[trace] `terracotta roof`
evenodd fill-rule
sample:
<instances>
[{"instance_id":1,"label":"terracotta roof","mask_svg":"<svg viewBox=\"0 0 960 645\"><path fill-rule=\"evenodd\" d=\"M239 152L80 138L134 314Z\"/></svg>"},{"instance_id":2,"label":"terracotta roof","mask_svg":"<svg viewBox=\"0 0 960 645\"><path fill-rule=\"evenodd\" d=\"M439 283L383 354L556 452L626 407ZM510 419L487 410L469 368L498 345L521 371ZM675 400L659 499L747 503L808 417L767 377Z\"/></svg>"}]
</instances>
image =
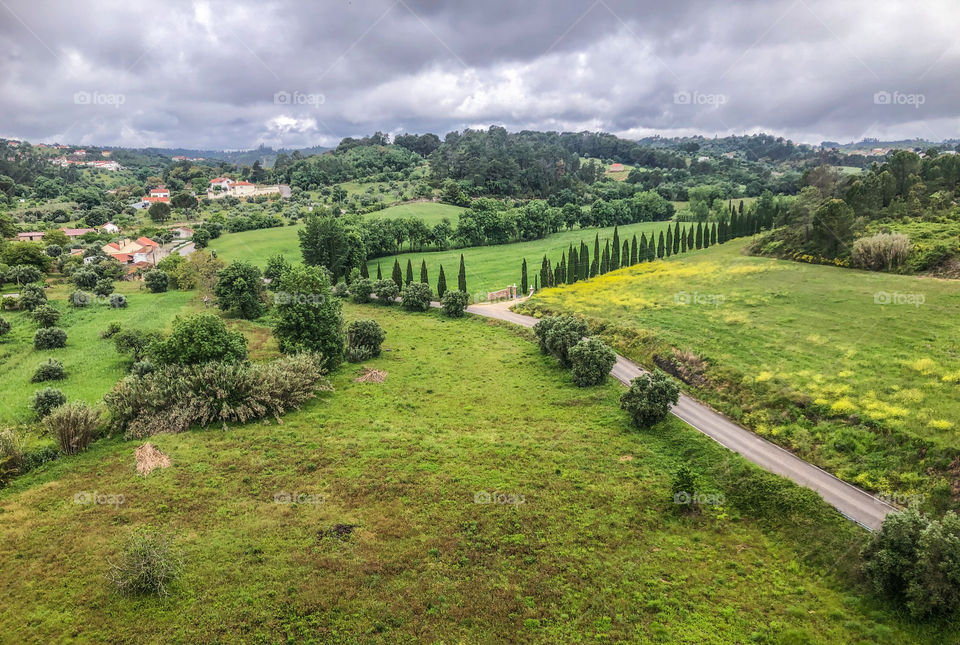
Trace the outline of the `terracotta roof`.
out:
<instances>
[{"instance_id":1,"label":"terracotta roof","mask_svg":"<svg viewBox=\"0 0 960 645\"><path fill-rule=\"evenodd\" d=\"M147 196L143 198L143 201L153 203L157 202L161 202L166 203L170 201L168 197Z\"/></svg>"},{"instance_id":2,"label":"terracotta roof","mask_svg":"<svg viewBox=\"0 0 960 645\"><path fill-rule=\"evenodd\" d=\"M149 238L143 236L134 241L137 243L146 246L151 246L155 247L159 246L158 243L154 241Z\"/></svg>"},{"instance_id":3,"label":"terracotta roof","mask_svg":"<svg viewBox=\"0 0 960 645\"><path fill-rule=\"evenodd\" d=\"M122 248L119 244L115 242L112 242L105 245L112 248L118 249L118 250Z\"/></svg>"},{"instance_id":4,"label":"terracotta roof","mask_svg":"<svg viewBox=\"0 0 960 645\"><path fill-rule=\"evenodd\" d=\"M64 228L60 229L69 237L76 236L80 236L86 233L91 232L95 232L95 229L89 228L82 228L78 229L68 228Z\"/></svg>"},{"instance_id":5,"label":"terracotta roof","mask_svg":"<svg viewBox=\"0 0 960 645\"><path fill-rule=\"evenodd\" d=\"M111 257L123 263L128 263L134 257L130 254L126 253L119 253L115 254L111 254Z\"/></svg>"},{"instance_id":6,"label":"terracotta roof","mask_svg":"<svg viewBox=\"0 0 960 645\"><path fill-rule=\"evenodd\" d=\"M244 186L252 186L255 184L245 181L238 181L233 183L235 184L233 185Z\"/></svg>"}]
</instances>

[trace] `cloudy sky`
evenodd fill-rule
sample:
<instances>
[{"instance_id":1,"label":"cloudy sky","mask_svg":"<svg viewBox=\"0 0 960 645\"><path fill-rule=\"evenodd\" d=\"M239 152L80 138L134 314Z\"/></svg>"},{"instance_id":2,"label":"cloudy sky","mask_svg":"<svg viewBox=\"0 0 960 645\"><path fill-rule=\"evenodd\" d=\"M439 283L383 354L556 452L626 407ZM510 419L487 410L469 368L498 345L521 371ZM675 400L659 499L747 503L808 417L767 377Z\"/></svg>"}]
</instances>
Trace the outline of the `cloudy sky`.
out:
<instances>
[{"instance_id":1,"label":"cloudy sky","mask_svg":"<svg viewBox=\"0 0 960 645\"><path fill-rule=\"evenodd\" d=\"M686 2L599 0L375 0L259 1L0 0L0 136L50 142L137 146L240 149L262 144L287 147L335 144L340 138L374 132L437 132L499 124L511 129L602 130L628 136L770 132L806 142L859 140L864 137L945 139L960 136L960 42L960 4L953 0L757 0Z\"/></svg>"}]
</instances>

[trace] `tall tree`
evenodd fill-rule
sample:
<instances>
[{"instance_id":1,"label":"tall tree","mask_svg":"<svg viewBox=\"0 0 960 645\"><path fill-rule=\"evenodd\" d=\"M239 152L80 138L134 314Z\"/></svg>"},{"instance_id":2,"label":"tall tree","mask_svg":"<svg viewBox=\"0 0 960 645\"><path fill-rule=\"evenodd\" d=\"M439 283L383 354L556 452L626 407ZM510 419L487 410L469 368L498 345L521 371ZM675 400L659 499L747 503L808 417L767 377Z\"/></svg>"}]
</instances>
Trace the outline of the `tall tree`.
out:
<instances>
[{"instance_id":1,"label":"tall tree","mask_svg":"<svg viewBox=\"0 0 960 645\"><path fill-rule=\"evenodd\" d=\"M664 256L665 244L665 240L663 231L661 230L659 234L657 249L657 258L663 258Z\"/></svg>"},{"instance_id":2,"label":"tall tree","mask_svg":"<svg viewBox=\"0 0 960 645\"><path fill-rule=\"evenodd\" d=\"M610 270L616 270L620 268L621 263L620 259L621 255L621 245L617 226L615 226L612 243L610 263Z\"/></svg>"},{"instance_id":3,"label":"tall tree","mask_svg":"<svg viewBox=\"0 0 960 645\"><path fill-rule=\"evenodd\" d=\"M399 263L399 259L395 259L395 262L392 273L392 278L396 285L398 289L402 290L403 286L403 279L402 270Z\"/></svg>"},{"instance_id":4,"label":"tall tree","mask_svg":"<svg viewBox=\"0 0 960 645\"><path fill-rule=\"evenodd\" d=\"M422 262L420 270L420 282L425 284L429 284L428 274L425 258Z\"/></svg>"},{"instance_id":5,"label":"tall tree","mask_svg":"<svg viewBox=\"0 0 960 645\"><path fill-rule=\"evenodd\" d=\"M379 281L383 279L382 276L382 271L381 264L378 260L377 269L377 280Z\"/></svg>"},{"instance_id":6,"label":"tall tree","mask_svg":"<svg viewBox=\"0 0 960 645\"><path fill-rule=\"evenodd\" d=\"M595 276L599 270L600 266L600 252L599 237L598 232L595 236L594 253L593 251L594 259L594 264L596 267L596 271L591 266L591 277Z\"/></svg>"},{"instance_id":7,"label":"tall tree","mask_svg":"<svg viewBox=\"0 0 960 645\"><path fill-rule=\"evenodd\" d=\"M635 233L632 238L630 250L630 266L638 264L638 241Z\"/></svg>"},{"instance_id":8,"label":"tall tree","mask_svg":"<svg viewBox=\"0 0 960 645\"><path fill-rule=\"evenodd\" d=\"M628 240L624 240L622 245L621 252L621 258L623 258L622 266L624 267L629 265L629 258L630 248Z\"/></svg>"},{"instance_id":9,"label":"tall tree","mask_svg":"<svg viewBox=\"0 0 960 645\"><path fill-rule=\"evenodd\" d=\"M442 265L440 265L438 278L437 289L438 299L442 297L447 290L445 274Z\"/></svg>"},{"instance_id":10,"label":"tall tree","mask_svg":"<svg viewBox=\"0 0 960 645\"><path fill-rule=\"evenodd\" d=\"M673 235L671 228L668 226L666 230L665 251L666 257L670 257L673 253L674 242Z\"/></svg>"},{"instance_id":11,"label":"tall tree","mask_svg":"<svg viewBox=\"0 0 960 645\"><path fill-rule=\"evenodd\" d=\"M600 273L604 274L610 271L610 245L609 240L606 240L600 265Z\"/></svg>"},{"instance_id":12,"label":"tall tree","mask_svg":"<svg viewBox=\"0 0 960 645\"><path fill-rule=\"evenodd\" d=\"M702 225L699 221L696 226L695 241L695 246L697 250L701 249L703 246L703 232Z\"/></svg>"},{"instance_id":13,"label":"tall tree","mask_svg":"<svg viewBox=\"0 0 960 645\"><path fill-rule=\"evenodd\" d=\"M693 250L694 246L694 228L692 223L688 229L687 238L687 244L688 250Z\"/></svg>"},{"instance_id":14,"label":"tall tree","mask_svg":"<svg viewBox=\"0 0 960 645\"><path fill-rule=\"evenodd\" d=\"M714 222L711 229L710 244L715 246L717 243L717 224L718 223Z\"/></svg>"},{"instance_id":15,"label":"tall tree","mask_svg":"<svg viewBox=\"0 0 960 645\"><path fill-rule=\"evenodd\" d=\"M566 282L569 284L573 284L577 281L580 267L579 266L579 259L576 248L571 245L570 248L569 260L567 270L567 278Z\"/></svg>"},{"instance_id":16,"label":"tall tree","mask_svg":"<svg viewBox=\"0 0 960 645\"><path fill-rule=\"evenodd\" d=\"M369 278L369 272L367 262L363 261L360 265L360 274L362 278Z\"/></svg>"},{"instance_id":17,"label":"tall tree","mask_svg":"<svg viewBox=\"0 0 960 645\"><path fill-rule=\"evenodd\" d=\"M638 246L638 262L644 262L648 261L648 256L647 258L648 251L647 247L648 243L646 238L645 233L641 233L641 237Z\"/></svg>"},{"instance_id":18,"label":"tall tree","mask_svg":"<svg viewBox=\"0 0 960 645\"><path fill-rule=\"evenodd\" d=\"M682 230L680 234L681 248L681 252L684 253L688 250L687 240L686 225Z\"/></svg>"},{"instance_id":19,"label":"tall tree","mask_svg":"<svg viewBox=\"0 0 960 645\"><path fill-rule=\"evenodd\" d=\"M680 226L679 222L676 222L675 225L672 242L672 251L674 255L678 254L680 251L680 240L679 238L681 234Z\"/></svg>"},{"instance_id":20,"label":"tall tree","mask_svg":"<svg viewBox=\"0 0 960 645\"><path fill-rule=\"evenodd\" d=\"M590 277L590 265L589 250L585 243L581 241L579 260L580 260L579 275L579 279L584 280Z\"/></svg>"},{"instance_id":21,"label":"tall tree","mask_svg":"<svg viewBox=\"0 0 960 645\"><path fill-rule=\"evenodd\" d=\"M521 271L520 290L522 295L526 295L528 291L528 282L527 263L525 258L523 258Z\"/></svg>"},{"instance_id":22,"label":"tall tree","mask_svg":"<svg viewBox=\"0 0 960 645\"><path fill-rule=\"evenodd\" d=\"M465 268L464 257L462 253L460 259L460 264L458 276L458 290L467 293L466 273Z\"/></svg>"},{"instance_id":23,"label":"tall tree","mask_svg":"<svg viewBox=\"0 0 960 645\"><path fill-rule=\"evenodd\" d=\"M406 275L404 285L408 285L413 282L413 274L412 263L409 257L406 268Z\"/></svg>"}]
</instances>

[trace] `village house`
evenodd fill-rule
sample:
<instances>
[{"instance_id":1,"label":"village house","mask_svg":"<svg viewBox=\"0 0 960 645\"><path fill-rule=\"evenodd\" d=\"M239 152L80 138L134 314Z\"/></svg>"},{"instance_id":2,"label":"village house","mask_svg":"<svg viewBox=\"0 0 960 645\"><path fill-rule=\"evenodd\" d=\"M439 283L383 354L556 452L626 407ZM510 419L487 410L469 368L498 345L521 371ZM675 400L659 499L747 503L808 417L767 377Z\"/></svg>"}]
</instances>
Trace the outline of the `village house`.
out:
<instances>
[{"instance_id":1,"label":"village house","mask_svg":"<svg viewBox=\"0 0 960 645\"><path fill-rule=\"evenodd\" d=\"M184 239L192 237L194 233L194 230L188 227L179 226L171 229L171 231L177 238Z\"/></svg>"},{"instance_id":2,"label":"village house","mask_svg":"<svg viewBox=\"0 0 960 645\"><path fill-rule=\"evenodd\" d=\"M117 242L112 242L102 247L104 253L124 264L130 264L145 263L153 267L163 257L158 243L146 237L141 237L135 240L122 239Z\"/></svg>"},{"instance_id":3,"label":"village house","mask_svg":"<svg viewBox=\"0 0 960 645\"><path fill-rule=\"evenodd\" d=\"M243 180L234 180L224 177L218 177L211 180L208 188L207 195L208 199L218 199L229 195L237 197L246 197L271 194L279 194L282 196L289 196L288 191L285 195L284 189L289 187L279 185L259 186L253 183Z\"/></svg>"},{"instance_id":4,"label":"village house","mask_svg":"<svg viewBox=\"0 0 960 645\"><path fill-rule=\"evenodd\" d=\"M18 241L27 241L29 242L41 240L44 234L43 232L32 231L34 232L25 232L19 233L17 237Z\"/></svg>"},{"instance_id":5,"label":"village house","mask_svg":"<svg viewBox=\"0 0 960 645\"><path fill-rule=\"evenodd\" d=\"M621 172L625 169L622 163L614 163L609 166L609 172Z\"/></svg>"},{"instance_id":6,"label":"village house","mask_svg":"<svg viewBox=\"0 0 960 645\"><path fill-rule=\"evenodd\" d=\"M170 197L170 191L164 186L158 186L158 187L151 189L149 193L149 197Z\"/></svg>"},{"instance_id":7,"label":"village house","mask_svg":"<svg viewBox=\"0 0 960 645\"><path fill-rule=\"evenodd\" d=\"M71 228L62 228L60 229L69 239L74 240L88 233L92 232L96 233L96 230L92 228L81 228L77 229Z\"/></svg>"},{"instance_id":8,"label":"village house","mask_svg":"<svg viewBox=\"0 0 960 645\"><path fill-rule=\"evenodd\" d=\"M120 227L108 221L101 228L102 232L113 234L117 234L121 231Z\"/></svg>"}]
</instances>

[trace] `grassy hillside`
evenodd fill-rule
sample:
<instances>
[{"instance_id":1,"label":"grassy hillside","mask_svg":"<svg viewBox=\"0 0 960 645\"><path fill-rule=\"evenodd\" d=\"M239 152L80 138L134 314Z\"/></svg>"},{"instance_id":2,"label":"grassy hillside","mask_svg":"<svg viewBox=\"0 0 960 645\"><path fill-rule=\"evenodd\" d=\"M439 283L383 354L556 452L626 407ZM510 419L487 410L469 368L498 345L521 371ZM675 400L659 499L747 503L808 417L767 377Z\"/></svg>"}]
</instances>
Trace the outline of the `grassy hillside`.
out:
<instances>
[{"instance_id":1,"label":"grassy hillside","mask_svg":"<svg viewBox=\"0 0 960 645\"><path fill-rule=\"evenodd\" d=\"M187 305L193 294L174 291L158 294L141 291L139 282L117 282L116 291L127 295L129 306L125 309L112 309L107 303L97 302L86 308L78 309L67 305L66 298L72 289L65 285L48 290L48 301L62 312L58 325L68 333L67 346L61 349L38 351L33 349L33 339L37 326L28 312L2 312L2 316L12 324L11 333L0 340L0 424L22 422L31 418L30 401L36 389L52 386L62 389L69 399L96 402L126 372L128 360L117 353L112 343L98 337L110 321L146 329L161 329ZM29 382L36 368L49 358L60 360L67 370L68 378L62 381L36 384Z\"/></svg>"},{"instance_id":2,"label":"grassy hillside","mask_svg":"<svg viewBox=\"0 0 960 645\"><path fill-rule=\"evenodd\" d=\"M435 288L440 264L444 267L448 286L455 289L460 255L464 254L468 290L474 298L484 299L487 292L504 288L514 283L520 284L522 259L527 258L529 284L533 286L535 275L539 275L540 263L545 253L553 263L560 261L561 253L566 252L570 244L579 245L581 240L588 244L592 262L594 237L599 234L602 250L605 239L612 238L613 227L599 229L593 228L560 232L540 240L502 245L457 249L441 252L405 253L397 256L404 270L408 259L412 261L418 277L421 260L426 260L431 286ZM619 228L621 239L631 240L632 235L657 234L668 227L666 222L630 224ZM369 260L368 265L371 277L375 277L377 264L381 265L384 277L390 277L394 261L394 256Z\"/></svg>"},{"instance_id":3,"label":"grassy hillside","mask_svg":"<svg viewBox=\"0 0 960 645\"><path fill-rule=\"evenodd\" d=\"M960 416L960 344L955 329L960 313L960 293L955 282L840 269L740 255L743 242L734 242L665 261L640 265L574 285L543 291L524 307L528 311L577 313L615 327L606 332L627 353L651 366L654 354L671 357L670 347L689 350L707 362L702 394L754 429L856 483L881 492L937 492L940 504L958 482L951 461L959 435L956 423ZM674 357L695 372L701 369L692 357Z\"/></svg>"},{"instance_id":4,"label":"grassy hillside","mask_svg":"<svg viewBox=\"0 0 960 645\"><path fill-rule=\"evenodd\" d=\"M336 392L275 423L156 436L153 440L174 462L144 478L134 474L132 441L104 440L82 455L45 464L0 491L0 632L18 641L269 642L576 642L818 642L939 643L958 636L955 627L910 625L860 594L846 576L863 534L809 494L789 484L770 487L771 480L702 435L671 419L650 432L632 432L616 405L621 386L611 382L590 390L574 388L568 375L519 332L475 319L449 321L434 313L415 316L372 306L347 306L347 317L376 317L388 332L385 353L369 365L389 372L383 384L354 383L355 366L345 366L334 378ZM103 578L126 536L145 523L170 532L184 557L184 575L167 600L118 597ZM704 473L703 489L725 493L726 504L693 516L680 514L670 498L670 476L685 461ZM77 504L74 496L93 491L124 497L117 506ZM475 504L482 491L512 496L513 504ZM276 503L285 493L312 496L306 504ZM754 490L777 491L777 501L750 496Z\"/></svg>"},{"instance_id":5,"label":"grassy hillside","mask_svg":"<svg viewBox=\"0 0 960 645\"><path fill-rule=\"evenodd\" d=\"M465 208L437 202L410 202L404 204L400 204L367 214L366 217L375 218L406 218L411 217L421 219L429 226L433 226L438 223L444 218L448 218L455 227L461 213Z\"/></svg>"}]
</instances>

